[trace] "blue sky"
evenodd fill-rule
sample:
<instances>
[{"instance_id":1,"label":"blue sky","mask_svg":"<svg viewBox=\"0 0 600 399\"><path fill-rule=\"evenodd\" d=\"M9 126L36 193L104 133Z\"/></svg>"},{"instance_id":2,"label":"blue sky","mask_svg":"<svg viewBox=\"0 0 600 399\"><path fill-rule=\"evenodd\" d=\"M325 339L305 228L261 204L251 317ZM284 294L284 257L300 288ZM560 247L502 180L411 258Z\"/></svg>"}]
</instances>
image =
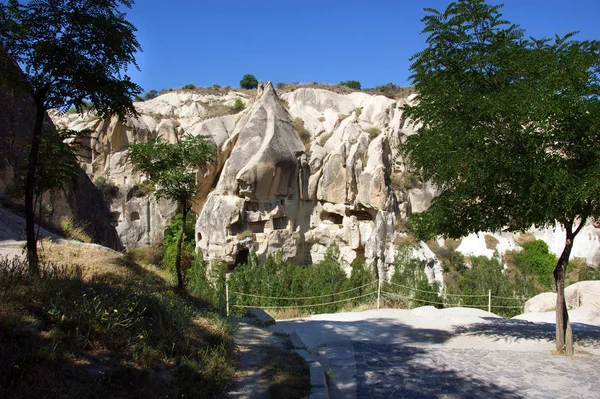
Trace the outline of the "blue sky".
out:
<instances>
[{"instance_id":1,"label":"blue sky","mask_svg":"<svg viewBox=\"0 0 600 399\"><path fill-rule=\"evenodd\" d=\"M215 83L237 87L242 76L250 72L259 80L278 82L312 82L335 83L351 79L359 80L364 88L392 82L401 85L409 85L409 56L424 48L425 37L420 34L423 26L420 20L424 15L423 6L444 10L450 0L344 0L247 0L243 1L181 0L138 0L126 17L139 29L137 35L144 51L136 57L142 72L130 69L128 74L146 90L179 87L189 83L201 86L209 86ZM580 31L579 39L600 39L600 0L504 0L503 17L525 28L527 36L550 37L576 30ZM490 0L494 5L501 1Z\"/></svg>"}]
</instances>

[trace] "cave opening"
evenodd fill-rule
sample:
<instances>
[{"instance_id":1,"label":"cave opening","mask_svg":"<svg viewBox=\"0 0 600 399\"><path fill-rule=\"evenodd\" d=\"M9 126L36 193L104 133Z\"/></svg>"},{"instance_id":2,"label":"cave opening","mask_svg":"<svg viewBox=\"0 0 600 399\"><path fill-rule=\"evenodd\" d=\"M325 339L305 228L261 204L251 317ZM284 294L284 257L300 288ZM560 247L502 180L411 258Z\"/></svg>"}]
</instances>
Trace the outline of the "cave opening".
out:
<instances>
[{"instance_id":1,"label":"cave opening","mask_svg":"<svg viewBox=\"0 0 600 399\"><path fill-rule=\"evenodd\" d=\"M241 249L237 252L233 267L235 268L236 267L240 265L247 264L249 255L249 250L246 248L242 248L244 249Z\"/></svg>"}]
</instances>

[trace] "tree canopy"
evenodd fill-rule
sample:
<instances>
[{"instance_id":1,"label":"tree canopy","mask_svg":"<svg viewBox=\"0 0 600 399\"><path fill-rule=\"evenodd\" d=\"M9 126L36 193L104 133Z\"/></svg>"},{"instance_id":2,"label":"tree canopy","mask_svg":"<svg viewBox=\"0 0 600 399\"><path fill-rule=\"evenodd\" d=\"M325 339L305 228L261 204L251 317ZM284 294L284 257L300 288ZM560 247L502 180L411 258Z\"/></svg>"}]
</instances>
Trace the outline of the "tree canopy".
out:
<instances>
[{"instance_id":1,"label":"tree canopy","mask_svg":"<svg viewBox=\"0 0 600 399\"><path fill-rule=\"evenodd\" d=\"M418 134L409 137L402 151L411 166L439 187L440 192L426 212L413 215L411 223L420 239L440 235L456 238L472 232L496 230L524 230L533 226L555 225L557 221L566 228L567 243L555 271L557 290L561 298L565 271L574 238L587 220L600 216L600 41L575 41L573 33L552 39L526 38L523 30L501 18L500 5L488 5L482 0L461 0L450 4L444 12L427 7L424 19L427 48L411 57L411 77L418 93L416 100L404 108L405 116L418 124Z\"/></svg>"},{"instance_id":2,"label":"tree canopy","mask_svg":"<svg viewBox=\"0 0 600 399\"><path fill-rule=\"evenodd\" d=\"M182 291L184 287L183 276L181 270L181 251L187 215L191 208L192 202L198 190L197 181L197 172L213 160L216 154L216 147L203 136L193 136L188 134L180 141L174 144L163 142L158 140L132 144L128 148L129 160L136 170L146 174L150 182L156 185L156 195L178 203L181 208L183 219L181 230L178 239L176 261L175 267L178 280L178 290Z\"/></svg>"},{"instance_id":3,"label":"tree canopy","mask_svg":"<svg viewBox=\"0 0 600 399\"><path fill-rule=\"evenodd\" d=\"M248 90L257 88L259 83L257 79L253 76L255 75L247 74L243 76L243 77L240 81L240 87L244 89L248 89Z\"/></svg>"},{"instance_id":4,"label":"tree canopy","mask_svg":"<svg viewBox=\"0 0 600 399\"><path fill-rule=\"evenodd\" d=\"M27 245L27 256L32 274L37 274L37 251L34 227L34 193L39 177L38 157L46 122L46 110L53 108L65 112L72 107L82 114L89 106L101 116L116 114L123 119L136 113L131 100L142 91L125 73L128 67L135 64L135 55L141 48L135 36L136 28L126 20L120 7L131 8L134 0L107 0L99 1L77 0L40 0L21 3L16 0L10 0L4 4L0 4L0 50L6 52L23 71L26 85L30 87L35 106L35 122L32 134L25 187L25 210Z\"/></svg>"}]
</instances>

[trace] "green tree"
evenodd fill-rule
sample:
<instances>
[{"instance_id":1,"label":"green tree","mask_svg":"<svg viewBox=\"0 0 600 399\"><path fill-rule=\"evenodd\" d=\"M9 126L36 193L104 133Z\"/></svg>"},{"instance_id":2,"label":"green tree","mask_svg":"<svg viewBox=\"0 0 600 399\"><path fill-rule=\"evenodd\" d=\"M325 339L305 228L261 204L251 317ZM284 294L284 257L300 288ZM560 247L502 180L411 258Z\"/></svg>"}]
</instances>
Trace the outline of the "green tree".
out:
<instances>
[{"instance_id":1,"label":"green tree","mask_svg":"<svg viewBox=\"0 0 600 399\"><path fill-rule=\"evenodd\" d=\"M344 81L340 82L341 87L342 86L345 86L352 89L357 90L361 90L361 84L359 81L355 80L347 80L349 81Z\"/></svg>"},{"instance_id":2,"label":"green tree","mask_svg":"<svg viewBox=\"0 0 600 399\"><path fill-rule=\"evenodd\" d=\"M440 234L456 238L472 232L502 229L517 231L537 226L561 224L566 231L566 244L553 272L557 294L556 350L572 353L572 334L564 297L565 274L574 239L588 219L598 217L600 192L600 77L600 41L571 41L572 34L553 39L526 39L522 29L502 19L499 6L488 5L482 0L462 0L450 4L444 12L429 8L423 20L428 47L411 58L411 69L418 96L413 104L405 107L405 115L419 125L419 135L410 136L402 151L414 168L421 169L424 177L437 185L441 191L426 212L414 215L412 224L420 238Z\"/></svg>"},{"instance_id":3,"label":"green tree","mask_svg":"<svg viewBox=\"0 0 600 399\"><path fill-rule=\"evenodd\" d=\"M157 90L153 89L149 91L145 93L144 94L142 98L144 102L155 98L159 95L159 92Z\"/></svg>"},{"instance_id":4,"label":"green tree","mask_svg":"<svg viewBox=\"0 0 600 399\"><path fill-rule=\"evenodd\" d=\"M259 83L257 79L253 75L249 74L245 74L247 75L244 75L240 82L240 87L244 89L248 89L248 90L257 88Z\"/></svg>"},{"instance_id":5,"label":"green tree","mask_svg":"<svg viewBox=\"0 0 600 399\"><path fill-rule=\"evenodd\" d=\"M165 198L177 203L181 209L182 215L182 220L178 238L175 265L178 283L177 288L180 292L184 290L184 283L181 268L181 253L188 213L191 209L192 202L198 190L196 179L197 171L205 166L214 159L216 152L215 146L203 136L186 135L182 140L174 144L157 141L133 144L128 147L129 160L137 171L141 171L147 175L150 182L156 185L156 196Z\"/></svg>"},{"instance_id":6,"label":"green tree","mask_svg":"<svg viewBox=\"0 0 600 399\"><path fill-rule=\"evenodd\" d=\"M35 104L36 114L28 161L25 189L25 209L27 244L27 256L31 273L38 273L38 262L34 224L34 195L39 174L39 155L47 110L53 108L64 112L73 107L79 112L84 112L87 100L100 116L115 114L122 118L136 114L131 98L142 91L125 73L128 66L135 63L135 53L141 49L135 37L136 28L126 20L121 7L130 8L134 0L105 0L97 3L84 0L46 0L32 1L22 4L16 0L10 0L4 4L0 4L0 48L7 52L22 69Z\"/></svg>"}]
</instances>

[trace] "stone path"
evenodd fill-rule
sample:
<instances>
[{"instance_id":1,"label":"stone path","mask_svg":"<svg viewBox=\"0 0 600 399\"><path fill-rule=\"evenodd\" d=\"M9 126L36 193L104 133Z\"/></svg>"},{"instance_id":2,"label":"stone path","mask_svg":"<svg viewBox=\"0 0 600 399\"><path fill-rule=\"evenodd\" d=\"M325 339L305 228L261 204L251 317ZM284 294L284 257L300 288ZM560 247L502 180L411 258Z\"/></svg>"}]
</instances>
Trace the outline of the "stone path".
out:
<instances>
[{"instance_id":1,"label":"stone path","mask_svg":"<svg viewBox=\"0 0 600 399\"><path fill-rule=\"evenodd\" d=\"M356 398L497 398L506 399L529 398L600 398L600 358L589 355L579 355L573 358L533 352L493 351L479 348L474 349L395 345L366 343L354 343L357 387Z\"/></svg>"},{"instance_id":2,"label":"stone path","mask_svg":"<svg viewBox=\"0 0 600 399\"><path fill-rule=\"evenodd\" d=\"M267 357L267 347L272 346L283 349L285 345L285 338L272 332L256 326L252 324L254 320L246 318L242 318L233 321L235 331L234 335L236 358L240 372L234 383L234 385L228 393L226 397L240 399L254 399L269 398L269 383L266 371L263 367Z\"/></svg>"},{"instance_id":3,"label":"stone path","mask_svg":"<svg viewBox=\"0 0 600 399\"><path fill-rule=\"evenodd\" d=\"M572 357L553 355L554 324L536 324L521 320L510 320L484 316L475 319L473 314L467 318L469 310L456 308L436 312L417 309L411 311L387 310L316 316L306 319L278 321L278 328L283 331L296 332L323 366L329 378L329 391L331 399L378 398L431 398L444 399L497 398L502 399L549 398L600 398L600 326L577 323L573 325L576 341L576 355Z\"/></svg>"}]
</instances>

